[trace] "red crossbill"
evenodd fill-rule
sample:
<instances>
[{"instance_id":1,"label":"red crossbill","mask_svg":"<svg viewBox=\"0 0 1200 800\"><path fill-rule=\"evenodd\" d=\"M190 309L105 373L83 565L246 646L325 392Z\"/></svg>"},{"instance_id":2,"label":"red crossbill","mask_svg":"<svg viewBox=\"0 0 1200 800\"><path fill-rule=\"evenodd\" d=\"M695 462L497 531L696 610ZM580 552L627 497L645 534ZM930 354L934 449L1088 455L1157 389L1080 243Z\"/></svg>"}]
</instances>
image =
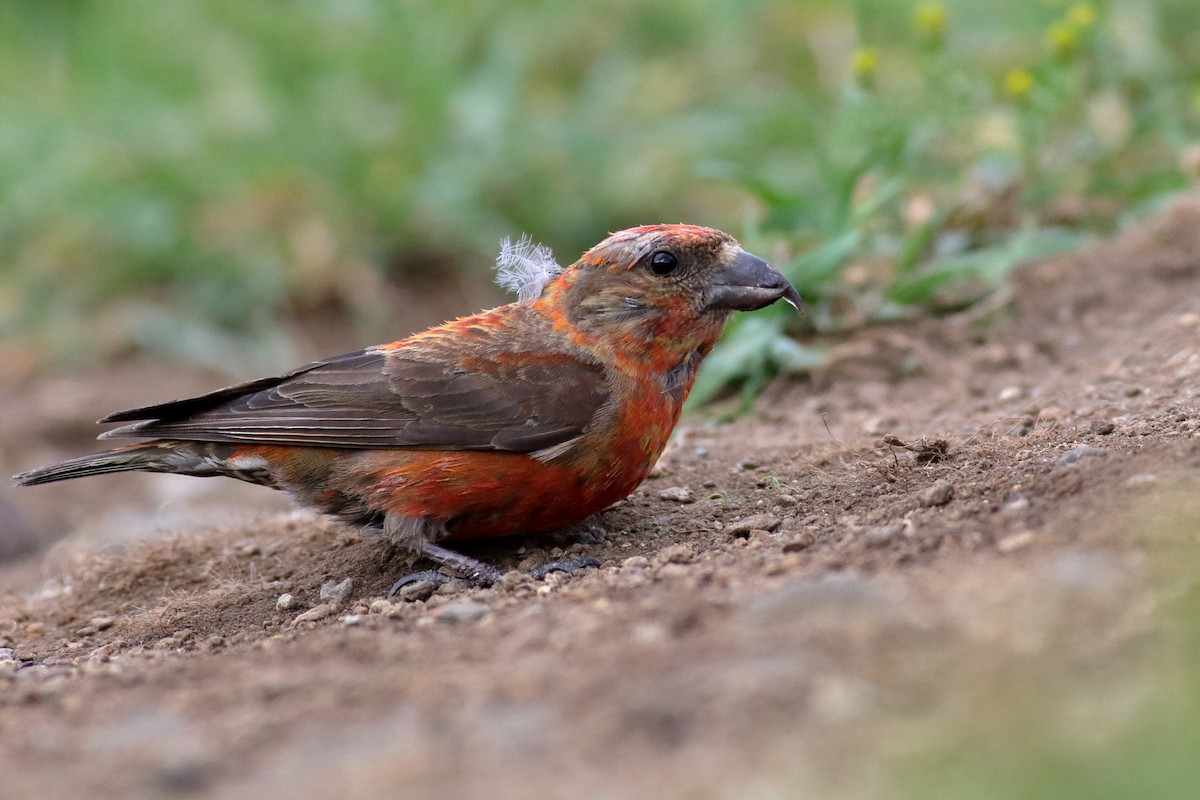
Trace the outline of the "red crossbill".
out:
<instances>
[{"instance_id":1,"label":"red crossbill","mask_svg":"<svg viewBox=\"0 0 1200 800\"><path fill-rule=\"evenodd\" d=\"M287 491L297 502L355 525L378 530L394 543L439 563L463 577L487 584L499 578L497 569L438 545L444 541L546 531L580 521L629 495L644 479L665 447L702 360L715 345L732 311L760 309L782 298L801 308L797 290L769 263L742 250L731 236L717 230L687 225L654 225L617 232L589 250L569 268L527 272L521 301L464 317L395 342L311 363L279 376L252 381L200 396L112 414L99 422L130 423L101 435L154 439L23 473L13 478L21 486L127 470L230 477Z\"/></svg>"}]
</instances>

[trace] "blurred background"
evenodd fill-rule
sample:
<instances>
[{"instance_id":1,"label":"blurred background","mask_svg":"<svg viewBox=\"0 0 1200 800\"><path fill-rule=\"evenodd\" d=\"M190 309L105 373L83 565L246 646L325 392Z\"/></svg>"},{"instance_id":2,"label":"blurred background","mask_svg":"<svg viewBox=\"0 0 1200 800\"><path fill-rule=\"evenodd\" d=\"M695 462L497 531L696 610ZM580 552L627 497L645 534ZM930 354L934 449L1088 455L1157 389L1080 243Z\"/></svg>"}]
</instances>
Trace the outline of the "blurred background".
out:
<instances>
[{"instance_id":1,"label":"blurred background","mask_svg":"<svg viewBox=\"0 0 1200 800\"><path fill-rule=\"evenodd\" d=\"M640 223L685 221L721 227L785 267L815 304L809 324L825 330L972 302L999 283L1015 261L1076 245L1081 234L1107 228L1195 180L1200 167L1200 32L1194 0L987 2L704 0L591 3L356 0L292 3L197 0L51 1L5 3L0 12L0 364L11 382L44 371L137 355L182 360L239 376L289 366L295 357L399 336L504 299L490 282L498 239L529 232L567 263L609 231ZM756 385L776 368L802 368L814 356L783 341L783 316L742 332L736 365L713 363L705 397L730 378Z\"/></svg>"}]
</instances>

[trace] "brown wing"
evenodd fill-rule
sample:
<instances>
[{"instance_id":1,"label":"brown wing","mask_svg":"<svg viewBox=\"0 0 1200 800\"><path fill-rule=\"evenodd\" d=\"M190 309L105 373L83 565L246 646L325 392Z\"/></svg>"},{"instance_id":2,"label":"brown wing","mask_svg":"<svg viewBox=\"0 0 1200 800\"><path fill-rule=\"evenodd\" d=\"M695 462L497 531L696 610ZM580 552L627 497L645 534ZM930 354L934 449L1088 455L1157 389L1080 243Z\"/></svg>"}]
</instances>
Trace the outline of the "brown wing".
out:
<instances>
[{"instance_id":1,"label":"brown wing","mask_svg":"<svg viewBox=\"0 0 1200 800\"><path fill-rule=\"evenodd\" d=\"M307 365L284 375L245 383L198 397L111 414L100 422L141 421L106 432L102 437L131 436L187 440L360 448L410 447L428 449L493 450L532 452L566 442L582 434L607 398L603 368L562 354L539 354L534 358L494 360L451 353L453 342L425 351L368 349Z\"/></svg>"}]
</instances>

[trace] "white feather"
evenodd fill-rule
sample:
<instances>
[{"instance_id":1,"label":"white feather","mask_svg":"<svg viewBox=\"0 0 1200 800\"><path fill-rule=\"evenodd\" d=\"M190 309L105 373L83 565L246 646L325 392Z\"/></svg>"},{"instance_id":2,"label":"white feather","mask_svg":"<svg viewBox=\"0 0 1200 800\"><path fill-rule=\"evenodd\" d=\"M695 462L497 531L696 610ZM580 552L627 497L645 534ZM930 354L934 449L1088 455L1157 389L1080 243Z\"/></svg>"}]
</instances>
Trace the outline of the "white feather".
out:
<instances>
[{"instance_id":1,"label":"white feather","mask_svg":"<svg viewBox=\"0 0 1200 800\"><path fill-rule=\"evenodd\" d=\"M500 243L500 252L496 260L497 270L497 282L504 290L517 294L519 304L530 304L539 297L546 285L565 270L555 260L551 248L545 245L534 243L530 236L524 234L516 243L506 236Z\"/></svg>"}]
</instances>

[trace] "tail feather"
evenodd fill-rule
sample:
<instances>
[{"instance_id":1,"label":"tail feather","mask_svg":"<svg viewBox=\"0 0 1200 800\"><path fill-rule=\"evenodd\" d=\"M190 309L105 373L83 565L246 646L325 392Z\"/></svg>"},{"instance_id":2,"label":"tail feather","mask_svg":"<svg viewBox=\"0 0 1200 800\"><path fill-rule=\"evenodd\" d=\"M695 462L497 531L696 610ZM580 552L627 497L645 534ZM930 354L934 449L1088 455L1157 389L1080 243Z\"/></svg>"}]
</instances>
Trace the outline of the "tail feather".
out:
<instances>
[{"instance_id":1,"label":"tail feather","mask_svg":"<svg viewBox=\"0 0 1200 800\"><path fill-rule=\"evenodd\" d=\"M159 445L137 445L130 447L117 449L75 458L59 463L23 472L13 476L12 480L16 486L31 486L87 476L119 472L140 470L159 471L163 466L163 453Z\"/></svg>"}]
</instances>

